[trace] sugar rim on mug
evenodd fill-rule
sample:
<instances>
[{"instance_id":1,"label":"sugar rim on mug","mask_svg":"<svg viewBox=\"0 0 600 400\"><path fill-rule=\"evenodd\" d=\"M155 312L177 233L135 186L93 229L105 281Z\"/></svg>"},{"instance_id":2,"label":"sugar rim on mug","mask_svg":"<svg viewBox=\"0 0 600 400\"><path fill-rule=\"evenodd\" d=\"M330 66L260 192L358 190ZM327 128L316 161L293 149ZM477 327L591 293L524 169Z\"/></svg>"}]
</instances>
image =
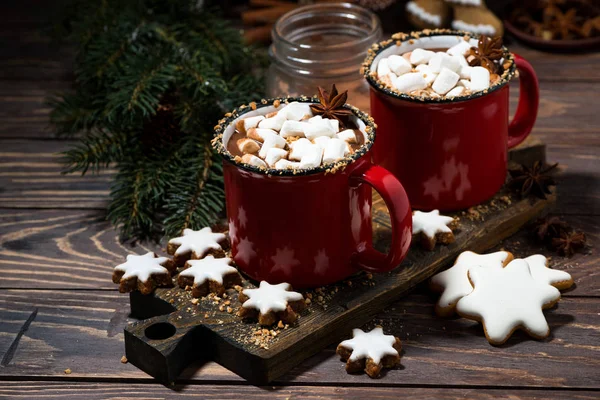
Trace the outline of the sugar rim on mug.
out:
<instances>
[{"instance_id":1,"label":"sugar rim on mug","mask_svg":"<svg viewBox=\"0 0 600 400\"><path fill-rule=\"evenodd\" d=\"M376 125L372 117L356 107L346 103L343 108L348 109L360 120L364 123L365 143L350 156L344 158L332 164L322 165L318 167L309 169L284 169L262 168L236 161L235 159L227 149L223 139L224 132L230 125L235 120L247 113L262 108L273 106L276 101L280 102L281 106L295 101L297 102L314 104L319 103L317 96L310 97L306 96L301 96L297 97L286 97L263 99L258 103L252 102L248 105L243 104L225 115L214 128L215 134L211 142L214 149L224 158L238 167L245 170L265 175L290 176L301 176L312 175L324 172L333 174L345 169L348 165L354 162L368 152L374 143L376 131Z\"/></svg>"},{"instance_id":2,"label":"sugar rim on mug","mask_svg":"<svg viewBox=\"0 0 600 400\"><path fill-rule=\"evenodd\" d=\"M487 89L466 95L462 95L448 98L444 97L435 98L424 96L414 96L391 89L383 84L376 76L376 71L371 71L372 64L377 55L393 45L400 45L405 42L416 39L439 36L448 36L467 37L470 39L477 39L481 36L479 35L464 31L447 29L426 29L422 31L407 33L398 32L392 35L391 38L375 44L368 50L368 54L361 68L361 72L372 87L386 94L399 99L427 103L451 103L470 100L484 96L498 90L508 83L516 74L516 68L514 57L504 45L503 48L505 62L509 62L510 66L504 70L499 80Z\"/></svg>"}]
</instances>

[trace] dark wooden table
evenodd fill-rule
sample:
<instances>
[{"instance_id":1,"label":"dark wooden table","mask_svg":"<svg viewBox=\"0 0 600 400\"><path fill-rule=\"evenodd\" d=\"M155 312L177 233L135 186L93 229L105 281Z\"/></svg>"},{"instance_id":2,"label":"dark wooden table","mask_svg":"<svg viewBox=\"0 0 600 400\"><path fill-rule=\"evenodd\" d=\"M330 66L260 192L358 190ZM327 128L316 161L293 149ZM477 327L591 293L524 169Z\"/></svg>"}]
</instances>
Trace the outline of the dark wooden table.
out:
<instances>
[{"instance_id":1,"label":"dark wooden table","mask_svg":"<svg viewBox=\"0 0 600 400\"><path fill-rule=\"evenodd\" d=\"M69 49L56 47L37 28L45 12L28 6L1 11L0 42L0 397L33 399L50 398L177 398L189 396L224 398L318 398L325 397L412 398L493 398L600 398L600 258L595 248L600 232L600 55L557 55L538 52L513 44L512 49L531 60L541 80L541 105L535 135L547 144L548 159L564 165L558 189L558 202L553 212L587 234L592 248L569 259L556 256L533 242L525 231L499 245L520 257L539 252L552 256L550 264L573 274L577 286L565 294L558 307L545 313L553 331L549 339L537 342L517 332L503 347L489 346L479 325L463 319L443 319L433 316L435 297L422 287L380 313L375 320L403 341L405 351L400 368L386 372L382 378L374 381L363 375L347 375L332 346L313 356L268 387L255 387L213 362L195 364L184 372L180 381L172 387L164 387L130 364L120 363L124 353L123 328L129 321L128 296L119 294L110 280L112 269L126 254L150 249L142 245L132 248L120 244L112 228L104 220L112 169L93 177L61 176L58 153L74 143L55 139L47 126L49 109L43 100L48 93L69 88L72 81L72 58ZM512 102L516 103L517 86L513 85Z\"/></svg>"}]
</instances>

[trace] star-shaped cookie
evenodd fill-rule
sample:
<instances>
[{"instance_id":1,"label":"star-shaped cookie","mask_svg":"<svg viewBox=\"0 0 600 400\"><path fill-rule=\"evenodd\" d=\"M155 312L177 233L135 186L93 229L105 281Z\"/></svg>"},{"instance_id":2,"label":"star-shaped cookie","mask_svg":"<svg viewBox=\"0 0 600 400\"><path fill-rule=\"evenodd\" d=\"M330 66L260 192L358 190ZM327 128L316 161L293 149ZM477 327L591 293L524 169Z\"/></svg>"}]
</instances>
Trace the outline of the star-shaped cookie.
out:
<instances>
[{"instance_id":1,"label":"star-shaped cookie","mask_svg":"<svg viewBox=\"0 0 600 400\"><path fill-rule=\"evenodd\" d=\"M429 251L433 250L438 242L445 244L453 243L455 239L452 229L456 223L454 218L438 214L440 210L433 210L429 212L414 211L412 221L412 231L414 242L419 242L423 248Z\"/></svg>"},{"instance_id":2,"label":"star-shaped cookie","mask_svg":"<svg viewBox=\"0 0 600 400\"><path fill-rule=\"evenodd\" d=\"M400 360L401 344L400 340L392 335L385 335L381 327L377 327L367 333L359 329L353 329L353 338L342 342L337 346L336 353L346 362L346 370L349 374L364 370L372 379L378 377L382 368L391 368L399 364Z\"/></svg>"},{"instance_id":3,"label":"star-shaped cookie","mask_svg":"<svg viewBox=\"0 0 600 400\"><path fill-rule=\"evenodd\" d=\"M293 323L297 318L297 313L301 311L305 308L305 303L302 294L291 291L291 286L287 283L283 283L272 285L265 281L262 281L257 289L245 289L240 293L238 298L242 305L238 313L241 318L249 318L258 317L259 324L264 325L271 325L280 320L286 323Z\"/></svg>"},{"instance_id":4,"label":"star-shaped cookie","mask_svg":"<svg viewBox=\"0 0 600 400\"><path fill-rule=\"evenodd\" d=\"M554 287L546 283L535 280L526 261L522 259L514 259L506 267L499 269L476 266L469 269L468 275L474 289L470 294L459 300L456 306L457 313L463 317L482 322L486 337L491 344L498 345L503 344L517 328L525 331L532 337L540 339L547 337L550 332L542 310L553 306L560 298L560 292Z\"/></svg>"},{"instance_id":5,"label":"star-shaped cookie","mask_svg":"<svg viewBox=\"0 0 600 400\"><path fill-rule=\"evenodd\" d=\"M222 295L226 289L241 284L241 278L236 268L231 265L232 260L229 258L215 258L211 254L200 260L189 260L186 264L188 268L179 273L178 280L178 284L182 289L188 286L192 286L192 296L197 298L205 296L209 293L214 293L218 295Z\"/></svg>"},{"instance_id":6,"label":"star-shaped cookie","mask_svg":"<svg viewBox=\"0 0 600 400\"><path fill-rule=\"evenodd\" d=\"M173 260L177 267L182 267L188 259L200 259L210 253L216 256L225 256L222 246L226 244L226 235L222 233L218 233L212 232L211 228L205 227L198 231L190 229L184 229L183 236L170 239L168 243L167 250L168 254L173 255Z\"/></svg>"},{"instance_id":7,"label":"star-shaped cookie","mask_svg":"<svg viewBox=\"0 0 600 400\"><path fill-rule=\"evenodd\" d=\"M554 269L547 267L548 261L544 255L537 254L524 258L530 267L531 273L536 280L550 284L560 290L564 290L569 288L573 285L574 281L570 274L564 271Z\"/></svg>"},{"instance_id":8,"label":"star-shaped cookie","mask_svg":"<svg viewBox=\"0 0 600 400\"><path fill-rule=\"evenodd\" d=\"M112 278L113 282L119 284L119 291L122 293L130 292L137 289L143 294L149 294L158 286L170 286L172 282L170 273L174 268L172 261L165 257L158 257L152 252L142 255L127 255L126 262L115 267Z\"/></svg>"}]
</instances>

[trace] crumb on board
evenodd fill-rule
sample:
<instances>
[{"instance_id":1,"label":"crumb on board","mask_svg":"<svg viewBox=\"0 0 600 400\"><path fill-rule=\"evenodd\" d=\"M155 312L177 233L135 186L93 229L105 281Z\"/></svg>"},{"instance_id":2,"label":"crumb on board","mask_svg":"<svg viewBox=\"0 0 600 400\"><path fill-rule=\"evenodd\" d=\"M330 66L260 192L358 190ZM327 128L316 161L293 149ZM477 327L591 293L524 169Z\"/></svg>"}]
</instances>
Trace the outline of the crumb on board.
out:
<instances>
[{"instance_id":1,"label":"crumb on board","mask_svg":"<svg viewBox=\"0 0 600 400\"><path fill-rule=\"evenodd\" d=\"M123 355L120 360L121 363L125 364L129 361L128 360L125 355Z\"/></svg>"},{"instance_id":2,"label":"crumb on board","mask_svg":"<svg viewBox=\"0 0 600 400\"><path fill-rule=\"evenodd\" d=\"M68 375L72 373L72 370L69 368L68 368L64 370L64 373Z\"/></svg>"}]
</instances>

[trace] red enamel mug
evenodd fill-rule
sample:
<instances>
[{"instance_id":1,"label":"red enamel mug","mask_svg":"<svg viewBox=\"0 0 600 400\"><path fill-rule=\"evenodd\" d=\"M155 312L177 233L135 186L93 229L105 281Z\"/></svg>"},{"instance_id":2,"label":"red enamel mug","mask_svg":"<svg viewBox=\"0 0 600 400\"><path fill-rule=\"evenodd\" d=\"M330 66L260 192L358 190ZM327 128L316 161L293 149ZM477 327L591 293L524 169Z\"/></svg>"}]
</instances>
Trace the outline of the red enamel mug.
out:
<instances>
[{"instance_id":1,"label":"red enamel mug","mask_svg":"<svg viewBox=\"0 0 600 400\"><path fill-rule=\"evenodd\" d=\"M297 288L317 287L338 281L359 271L384 272L396 268L406 255L410 247L412 223L411 208L401 183L388 171L371 163L371 147L375 139L375 126L371 118L354 108L352 117L367 139L367 143L350 158L345 166L331 173L324 167L303 171L261 169L236 161L226 149L227 142L233 133L237 119L266 114L276 110L272 100L254 110L248 107L236 110L216 127L216 135L212 145L222 155L227 212L233 259L241 271L257 281L265 280L271 283L286 282ZM383 254L372 248L371 204L372 188L378 191L389 209L392 223L392 242L389 254ZM300 98L287 101L314 102L314 99Z\"/></svg>"},{"instance_id":2,"label":"red enamel mug","mask_svg":"<svg viewBox=\"0 0 600 400\"><path fill-rule=\"evenodd\" d=\"M498 84L494 85L487 91L450 99L420 99L391 91L378 83L373 74L380 60L393 54L403 54L416 48L435 49L447 49L463 40L466 32L450 31L434 31L426 34L421 32L403 36L400 40L384 42L374 47L364 65L365 76L370 85L371 114L377 125L377 139L373 151L374 161L394 174L402 183L407 192L413 208L426 210L437 209L449 211L471 207L493 196L505 183L507 168L507 150L521 143L531 131L536 119L539 100L539 88L536 74L529 63L517 55L513 55L506 50L504 60L509 66ZM520 79L520 98L514 119L509 123L509 83L518 68ZM477 38L471 38L471 44L477 47Z\"/></svg>"}]
</instances>

